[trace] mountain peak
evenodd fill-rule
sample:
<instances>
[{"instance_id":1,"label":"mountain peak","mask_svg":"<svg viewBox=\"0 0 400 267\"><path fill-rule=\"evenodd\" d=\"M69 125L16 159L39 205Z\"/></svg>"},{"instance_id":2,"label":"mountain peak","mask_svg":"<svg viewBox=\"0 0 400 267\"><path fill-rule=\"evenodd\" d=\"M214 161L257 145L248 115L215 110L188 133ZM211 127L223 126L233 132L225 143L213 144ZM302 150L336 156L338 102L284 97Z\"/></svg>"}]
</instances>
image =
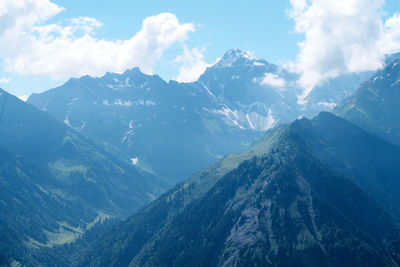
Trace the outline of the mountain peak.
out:
<instances>
[{"instance_id":1,"label":"mountain peak","mask_svg":"<svg viewBox=\"0 0 400 267\"><path fill-rule=\"evenodd\" d=\"M144 75L144 74L140 69L139 67L133 67L133 68L125 70L125 72L121 75Z\"/></svg>"},{"instance_id":2,"label":"mountain peak","mask_svg":"<svg viewBox=\"0 0 400 267\"><path fill-rule=\"evenodd\" d=\"M237 65L247 65L255 61L261 61L259 62L265 61L251 55L249 52L238 49L234 48L236 49L231 49L226 52L222 58L218 60L218 62L213 66L218 67L229 67Z\"/></svg>"},{"instance_id":3,"label":"mountain peak","mask_svg":"<svg viewBox=\"0 0 400 267\"><path fill-rule=\"evenodd\" d=\"M257 58L253 56L247 51L245 51L235 48L229 50L224 54L223 58L228 58L226 57L232 58L230 57L239 58L246 58L250 60L255 59Z\"/></svg>"},{"instance_id":4,"label":"mountain peak","mask_svg":"<svg viewBox=\"0 0 400 267\"><path fill-rule=\"evenodd\" d=\"M394 62L395 61L399 61L400 59L400 51L396 51L398 52L394 52L390 54L385 55L385 61L386 65L388 65Z\"/></svg>"}]
</instances>

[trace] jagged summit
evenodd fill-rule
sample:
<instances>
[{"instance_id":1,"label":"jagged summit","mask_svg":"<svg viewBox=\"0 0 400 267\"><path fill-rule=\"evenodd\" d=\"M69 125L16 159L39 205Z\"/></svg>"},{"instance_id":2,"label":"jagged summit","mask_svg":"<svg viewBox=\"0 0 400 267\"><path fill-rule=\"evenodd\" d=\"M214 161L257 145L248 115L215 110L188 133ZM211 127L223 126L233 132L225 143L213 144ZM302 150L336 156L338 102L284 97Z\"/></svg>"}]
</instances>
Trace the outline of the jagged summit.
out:
<instances>
[{"instance_id":1,"label":"jagged summit","mask_svg":"<svg viewBox=\"0 0 400 267\"><path fill-rule=\"evenodd\" d=\"M139 67L133 67L133 68L125 70L122 75L134 75L136 74L145 75L140 69Z\"/></svg>"},{"instance_id":2,"label":"jagged summit","mask_svg":"<svg viewBox=\"0 0 400 267\"><path fill-rule=\"evenodd\" d=\"M227 51L221 59L217 61L217 63L212 67L229 67L239 65L250 65L248 64L257 65L264 65L269 63L263 59L252 56L249 52L238 49L234 48L236 49L231 49Z\"/></svg>"},{"instance_id":3,"label":"jagged summit","mask_svg":"<svg viewBox=\"0 0 400 267\"><path fill-rule=\"evenodd\" d=\"M117 77L134 76L149 76L142 72L139 67L134 67L132 68L127 69L123 72L107 72L102 76L98 78L102 79L113 78Z\"/></svg>"}]
</instances>

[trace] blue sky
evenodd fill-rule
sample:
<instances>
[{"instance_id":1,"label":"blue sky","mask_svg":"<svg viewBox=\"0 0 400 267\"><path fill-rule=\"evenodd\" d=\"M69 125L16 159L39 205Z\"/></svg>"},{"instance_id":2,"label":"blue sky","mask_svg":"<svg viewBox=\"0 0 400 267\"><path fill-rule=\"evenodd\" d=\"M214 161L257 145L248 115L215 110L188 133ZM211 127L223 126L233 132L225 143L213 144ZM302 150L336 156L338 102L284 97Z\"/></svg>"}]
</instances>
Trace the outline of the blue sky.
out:
<instances>
[{"instance_id":1,"label":"blue sky","mask_svg":"<svg viewBox=\"0 0 400 267\"><path fill-rule=\"evenodd\" d=\"M100 1L88 0L84 1L56 0L54 2L66 8L68 12L63 12L59 17L66 19L70 17L87 16L96 18L105 24L98 32L99 38L127 39L140 30L142 21L148 16L166 12L174 13L182 23L192 22L200 26L196 32L190 36L190 44L194 46L201 44L205 45L210 44L207 48L207 58L210 62L232 47L247 49L271 57L271 60L278 60L282 56L295 56L297 47L296 43L299 39L298 35L288 33L293 29L293 21L286 16L285 12L290 6L288 1L265 0L241 1L179 1L175 0L169 1L156 1L152 0L144 1ZM275 51L268 54L267 50Z\"/></svg>"},{"instance_id":2,"label":"blue sky","mask_svg":"<svg viewBox=\"0 0 400 267\"><path fill-rule=\"evenodd\" d=\"M32 1L43 2L43 6L28 7L21 16L30 17L29 10L44 15L32 25L28 23L25 32L36 26L55 25L68 26L74 18L84 17L93 18L96 22L84 22L88 25L92 39L114 42L118 40L128 40L141 30L143 21L148 17L167 12L175 15L179 24L176 29L184 28L182 25L190 24L192 28L187 28L183 36L178 37L162 47L162 55L154 58L154 63L134 60L132 64L141 65L167 80L171 78L177 78L182 64L196 64L204 66L213 62L231 48L237 48L249 51L256 56L264 58L273 63L283 63L292 62L300 73L304 73L304 87L311 86L325 78L349 71L359 71L352 62L360 62L353 60L333 69L326 73L319 73L311 78L309 73L315 72L314 68L322 68L320 63L313 65L305 59L309 54L318 53L319 39L330 35L332 33L324 33L316 37L312 35L316 28L299 30L295 27L310 18L302 8L300 15L288 15L295 9L295 5L300 5L306 0L279 1L271 0L235 1L181 1L173 0L167 1L155 0L141 1L67 0L26 0L27 4ZM29 47L18 37L17 45L18 49L7 54L0 54L0 86L18 96L39 92L63 84L70 76L78 76L86 71L75 72L58 66L59 72L49 70L41 71L44 67L36 62L30 62ZM334 7L323 0L307 1L308 9L326 9L326 21L339 18L328 10L336 7L346 9L347 2L354 2L355 8L365 8L367 1L376 2L378 6L362 11L372 18L365 24L366 31L372 27L366 24L376 25L376 16L384 22L399 12L400 0L390 0L382 4L380 0L337 0L343 2L342 6ZM366 63L370 69L377 68L382 52L378 52L375 61ZM392 34L384 40L372 40L373 45L380 42L391 43L394 35ZM3 22L6 27L8 17L0 13L0 29ZM124 63L115 68L111 66L109 71L119 70L125 66L134 67ZM384 52L396 50L397 40ZM45 51L40 50L40 53L35 50L37 54L32 54L33 58L44 55ZM107 69L106 65L94 73L98 74ZM306 49L300 49L298 44L304 41ZM344 40L336 45L340 47L349 40ZM187 59L183 56L184 46L187 51ZM3 37L3 43L14 44ZM329 57L320 59L321 62L330 61ZM49 46L53 49L57 42ZM2 44L0 31L0 49ZM61 64L68 64L59 59ZM57 7L49 5L53 2ZM309 39L304 37L310 33ZM146 52L152 52L147 47ZM115 50L109 52L115 55ZM9 57L13 52L15 57ZM296 61L299 54L301 59ZM364 43L371 42L364 39ZM25 53L24 57L18 56ZM395 28L392 32L399 30ZM30 68L25 66L31 64ZM48 9L43 8L47 5Z\"/></svg>"}]
</instances>

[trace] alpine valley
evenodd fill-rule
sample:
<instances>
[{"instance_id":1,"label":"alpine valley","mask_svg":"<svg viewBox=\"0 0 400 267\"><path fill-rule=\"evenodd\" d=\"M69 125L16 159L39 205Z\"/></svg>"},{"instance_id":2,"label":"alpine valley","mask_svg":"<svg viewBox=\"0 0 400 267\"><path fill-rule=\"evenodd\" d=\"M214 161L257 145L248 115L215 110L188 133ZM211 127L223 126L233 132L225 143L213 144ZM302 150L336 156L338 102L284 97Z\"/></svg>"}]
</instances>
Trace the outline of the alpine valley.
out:
<instances>
[{"instance_id":1,"label":"alpine valley","mask_svg":"<svg viewBox=\"0 0 400 267\"><path fill-rule=\"evenodd\" d=\"M1 91L1 99L6 102L1 123L0 136L0 193L0 234L1 238L0 257L2 263L15 261L25 265L38 265L38 259L42 262L47 258L40 253L48 248L73 242L94 226L109 219L122 218L155 199L159 194L168 188L168 184L161 179L132 165L129 161L117 158L84 137L71 128L13 96Z\"/></svg>"},{"instance_id":2,"label":"alpine valley","mask_svg":"<svg viewBox=\"0 0 400 267\"><path fill-rule=\"evenodd\" d=\"M376 72L365 72L342 75L326 81L307 94L298 85L298 74L237 49L231 49L201 75L197 81L189 83L167 82L156 75L146 75L136 68L120 73L108 73L98 78L87 76L71 79L62 86L29 97L26 103L4 91L0 92L0 102L3 106L0 129L0 265L23 266L400 266L400 70L400 59L397 54L388 57L384 67Z\"/></svg>"}]
</instances>

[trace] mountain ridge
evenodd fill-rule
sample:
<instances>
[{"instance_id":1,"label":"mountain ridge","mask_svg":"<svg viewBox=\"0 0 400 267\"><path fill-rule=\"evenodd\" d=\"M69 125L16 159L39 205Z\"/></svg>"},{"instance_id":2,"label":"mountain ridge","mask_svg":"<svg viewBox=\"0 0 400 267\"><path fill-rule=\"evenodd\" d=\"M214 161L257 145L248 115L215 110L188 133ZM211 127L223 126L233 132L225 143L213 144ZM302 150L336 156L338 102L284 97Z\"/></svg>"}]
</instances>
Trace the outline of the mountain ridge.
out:
<instances>
[{"instance_id":1,"label":"mountain ridge","mask_svg":"<svg viewBox=\"0 0 400 267\"><path fill-rule=\"evenodd\" d=\"M227 157L186 182L179 185L133 216L102 238L98 240L81 262L82 265L100 266L186 266L265 265L279 266L296 264L300 266L363 266L398 265L400 260L397 252L399 237L398 223L383 206L374 200L361 185L342 175L315 156L309 149L304 130L310 121L303 119L270 131L263 139L255 143L246 153L229 156L240 160L237 166L228 163L228 169L223 167ZM329 124L334 116L323 114L317 118ZM218 176L218 168L223 172Z\"/></svg>"},{"instance_id":2,"label":"mountain ridge","mask_svg":"<svg viewBox=\"0 0 400 267\"><path fill-rule=\"evenodd\" d=\"M2 239L11 258L23 264L37 265L36 256L41 249L69 243L77 239L93 226L113 217L120 219L148 203L168 187L168 184L161 179L134 166L127 160L117 158L64 124L57 121L45 113L11 95L2 90L0 97L3 101L7 98L0 127L0 155L1 159L0 170L0 234L6 236ZM13 237L8 236L12 233Z\"/></svg>"},{"instance_id":3,"label":"mountain ridge","mask_svg":"<svg viewBox=\"0 0 400 267\"><path fill-rule=\"evenodd\" d=\"M335 113L370 131L379 135L385 139L396 144L400 144L400 129L397 122L399 121L400 115L398 108L400 96L399 91L400 84L398 83L400 75L400 58L398 54L395 54L388 59L388 63L383 69L376 72L375 75L368 80L350 97L335 109Z\"/></svg>"},{"instance_id":4,"label":"mountain ridge","mask_svg":"<svg viewBox=\"0 0 400 267\"><path fill-rule=\"evenodd\" d=\"M93 140L101 146L130 158L140 166L174 183L182 180L227 154L243 151L267 130L281 123L289 122L302 115L312 115L318 111L332 109L334 105L319 105L318 103L336 103L346 95L330 89L328 94L317 93L310 102L310 113L305 114L304 107L298 106L297 97L302 91L295 83L299 76L263 59L254 57L248 53L237 49L231 49L216 63L205 71L196 82L188 83L180 83L172 80L167 82L156 75L151 76L144 74L136 67L121 74L108 73L100 78L85 77L81 79L74 79L61 86L42 93L31 95L27 102L48 113L60 121L70 126L83 135ZM344 84L351 83L357 79L347 79ZM194 156L190 147L198 151Z\"/></svg>"}]
</instances>

